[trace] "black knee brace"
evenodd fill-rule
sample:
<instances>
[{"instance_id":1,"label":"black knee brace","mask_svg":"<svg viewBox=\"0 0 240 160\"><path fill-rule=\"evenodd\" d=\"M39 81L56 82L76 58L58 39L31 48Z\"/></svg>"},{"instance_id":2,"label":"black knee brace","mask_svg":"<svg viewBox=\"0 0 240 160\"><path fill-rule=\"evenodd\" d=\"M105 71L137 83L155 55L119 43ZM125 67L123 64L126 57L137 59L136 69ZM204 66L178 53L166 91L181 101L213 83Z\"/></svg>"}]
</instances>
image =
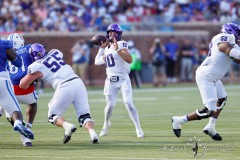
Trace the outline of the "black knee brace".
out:
<instances>
[{"instance_id":1,"label":"black knee brace","mask_svg":"<svg viewBox=\"0 0 240 160\"><path fill-rule=\"evenodd\" d=\"M196 112L198 120L204 119L208 118L213 115L213 111L207 109L209 108L205 107L201 110L197 109Z\"/></svg>"},{"instance_id":2,"label":"black knee brace","mask_svg":"<svg viewBox=\"0 0 240 160\"><path fill-rule=\"evenodd\" d=\"M54 114L49 117L48 118L48 122L52 123L54 126L56 123L57 118L58 118L60 117Z\"/></svg>"},{"instance_id":3,"label":"black knee brace","mask_svg":"<svg viewBox=\"0 0 240 160\"><path fill-rule=\"evenodd\" d=\"M218 110L222 110L225 105L227 101L227 97L223 97L225 98L218 99L217 104L217 108Z\"/></svg>"},{"instance_id":4,"label":"black knee brace","mask_svg":"<svg viewBox=\"0 0 240 160\"><path fill-rule=\"evenodd\" d=\"M83 127L81 126L85 124L85 122L86 119L91 119L91 117L89 113L86 113L86 114L79 116L78 120L79 122L80 127Z\"/></svg>"}]
</instances>

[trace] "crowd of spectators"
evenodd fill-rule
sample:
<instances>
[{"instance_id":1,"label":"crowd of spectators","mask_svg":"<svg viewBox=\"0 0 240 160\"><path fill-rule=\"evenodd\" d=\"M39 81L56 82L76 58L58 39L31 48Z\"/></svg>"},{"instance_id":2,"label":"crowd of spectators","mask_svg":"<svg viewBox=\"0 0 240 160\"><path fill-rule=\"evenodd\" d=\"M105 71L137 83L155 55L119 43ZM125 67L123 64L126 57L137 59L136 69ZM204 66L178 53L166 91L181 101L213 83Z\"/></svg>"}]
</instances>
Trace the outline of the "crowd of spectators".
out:
<instances>
[{"instance_id":1,"label":"crowd of spectators","mask_svg":"<svg viewBox=\"0 0 240 160\"><path fill-rule=\"evenodd\" d=\"M97 30L100 31L105 30L109 24L115 22L121 24L125 30L134 30L134 25L140 25L145 23L154 25L155 23L180 22L208 21L215 22L233 22L237 23L240 22L240 2L237 0L0 0L0 33L7 32L30 32L34 31L38 32L49 31L72 32L79 31L86 31L84 30L93 31Z\"/></svg>"}]
</instances>

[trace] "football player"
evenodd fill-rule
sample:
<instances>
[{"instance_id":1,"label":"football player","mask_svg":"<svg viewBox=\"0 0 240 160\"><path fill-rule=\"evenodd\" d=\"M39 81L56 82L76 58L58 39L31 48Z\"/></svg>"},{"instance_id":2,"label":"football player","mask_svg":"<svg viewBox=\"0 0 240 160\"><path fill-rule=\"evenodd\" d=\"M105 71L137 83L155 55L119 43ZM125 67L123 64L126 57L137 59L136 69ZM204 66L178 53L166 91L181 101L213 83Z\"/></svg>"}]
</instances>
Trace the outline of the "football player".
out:
<instances>
[{"instance_id":1,"label":"football player","mask_svg":"<svg viewBox=\"0 0 240 160\"><path fill-rule=\"evenodd\" d=\"M20 81L27 73L27 69L29 65L33 63L33 61L31 57L30 58L29 50L31 46L31 44L24 46L24 39L20 34L16 33L13 33L9 35L7 39L13 43L13 48L20 57L22 62L22 66L17 68L9 61L8 65L8 69L9 71L11 80L14 88L14 92L19 103L27 105L26 110L26 116L27 114L26 121L26 126L28 130L32 130L32 126L37 110L37 101L38 97L33 84L32 84L26 89L22 89L19 87ZM23 144L23 146L27 147L31 147L32 145L30 139L26 138L23 136L21 136L21 140ZM8 120L11 124L13 124L11 118L10 118L8 113L6 111L6 116Z\"/></svg>"},{"instance_id":2,"label":"football player","mask_svg":"<svg viewBox=\"0 0 240 160\"><path fill-rule=\"evenodd\" d=\"M198 68L196 72L196 82L198 86L201 96L203 103L203 108L195 111L184 116L172 116L172 125L174 134L178 137L182 136L181 135L181 125L184 123L189 121L205 119L210 117L209 122L204 128L203 132L210 136L213 140L220 141L222 140L222 138L215 129L216 122L218 117L227 101L227 94L222 84L221 80L227 72L232 61L239 63L240 55L240 49L237 43L240 39L240 27L233 23L228 23L223 25L219 34L213 37L209 46L209 51L207 57Z\"/></svg>"},{"instance_id":3,"label":"football player","mask_svg":"<svg viewBox=\"0 0 240 160\"><path fill-rule=\"evenodd\" d=\"M106 95L106 106L104 112L104 124L102 130L99 135L101 136L105 136L111 124L110 121L111 116L116 103L118 92L120 89L122 94L124 103L129 115L135 126L138 139L139 138L143 138L144 134L140 124L138 112L132 101L132 89L131 82L129 77L130 67L130 63L132 62L132 58L128 51L128 45L126 41L121 40L122 30L120 26L116 24L110 24L107 29L107 36L106 36L109 41L105 41L100 47L98 52L95 58L95 65L105 64L106 68L107 77L105 81L104 92L105 97Z\"/></svg>"},{"instance_id":4,"label":"football player","mask_svg":"<svg viewBox=\"0 0 240 160\"><path fill-rule=\"evenodd\" d=\"M12 42L11 42L7 40L0 40L0 89L1 87L0 94L0 104L5 111L9 114L11 119L12 119L13 125L13 129L23 135L27 138L32 139L34 139L34 136L32 132L28 130L27 129L23 124L23 118L21 110L18 102L14 94L12 83L11 83L8 70L7 71L6 66L8 59L12 64L17 67L21 67L22 65L22 61L19 55L16 54L12 48L13 47Z\"/></svg>"},{"instance_id":5,"label":"football player","mask_svg":"<svg viewBox=\"0 0 240 160\"><path fill-rule=\"evenodd\" d=\"M56 49L50 50L47 55L44 47L40 44L35 43L31 46L30 50L30 54L34 62L28 67L28 73L20 82L20 88L25 89L29 87L36 79L40 78L52 85L55 90L54 96L51 100L48 105L49 110L48 113L48 121L56 126L63 127L65 131L63 142L65 144L70 140L72 135L77 129L75 125L68 122L64 120L63 115L70 105L72 103L74 106L76 113L80 126L84 126L90 134L91 143L98 143L99 139L93 128L95 122L91 119L86 88L82 81L74 72L72 68L63 61L63 53Z\"/></svg>"}]
</instances>

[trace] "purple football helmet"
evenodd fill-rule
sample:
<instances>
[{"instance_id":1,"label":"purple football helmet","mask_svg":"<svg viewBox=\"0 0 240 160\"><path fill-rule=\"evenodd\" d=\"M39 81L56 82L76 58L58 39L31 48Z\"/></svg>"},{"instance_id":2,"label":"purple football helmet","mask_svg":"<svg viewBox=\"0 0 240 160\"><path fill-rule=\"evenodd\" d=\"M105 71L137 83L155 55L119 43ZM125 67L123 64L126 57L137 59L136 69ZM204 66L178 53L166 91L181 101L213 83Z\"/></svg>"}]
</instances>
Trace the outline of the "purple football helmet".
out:
<instances>
[{"instance_id":1,"label":"purple football helmet","mask_svg":"<svg viewBox=\"0 0 240 160\"><path fill-rule=\"evenodd\" d=\"M116 24L112 24L108 26L107 30L107 34L106 38L109 39L109 32L111 32L112 31L117 33L118 34L116 38L117 41L120 41L121 39L122 32L123 32L120 26Z\"/></svg>"},{"instance_id":2,"label":"purple football helmet","mask_svg":"<svg viewBox=\"0 0 240 160\"><path fill-rule=\"evenodd\" d=\"M237 24L231 23L227 23L223 25L221 31L223 33L234 34L234 35L236 39L236 41L239 41L240 39L240 28Z\"/></svg>"},{"instance_id":3,"label":"purple football helmet","mask_svg":"<svg viewBox=\"0 0 240 160\"><path fill-rule=\"evenodd\" d=\"M44 58L46 56L46 52L43 45L37 43L33 43L35 44L32 44L30 48L29 53L33 60L34 61Z\"/></svg>"}]
</instances>

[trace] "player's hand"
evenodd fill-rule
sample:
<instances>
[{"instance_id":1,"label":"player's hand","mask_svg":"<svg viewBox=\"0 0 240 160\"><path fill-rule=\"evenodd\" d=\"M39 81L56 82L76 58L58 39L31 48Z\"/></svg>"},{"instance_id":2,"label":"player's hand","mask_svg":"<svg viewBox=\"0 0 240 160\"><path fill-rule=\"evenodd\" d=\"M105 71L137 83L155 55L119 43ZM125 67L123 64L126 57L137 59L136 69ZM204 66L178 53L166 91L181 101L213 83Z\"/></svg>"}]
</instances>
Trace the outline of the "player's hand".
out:
<instances>
[{"instance_id":1,"label":"player's hand","mask_svg":"<svg viewBox=\"0 0 240 160\"><path fill-rule=\"evenodd\" d=\"M33 81L30 85L35 85L38 81L38 79L37 79Z\"/></svg>"},{"instance_id":2,"label":"player's hand","mask_svg":"<svg viewBox=\"0 0 240 160\"><path fill-rule=\"evenodd\" d=\"M114 47L117 52L119 48L118 45L116 38L114 36L113 43Z\"/></svg>"},{"instance_id":3,"label":"player's hand","mask_svg":"<svg viewBox=\"0 0 240 160\"><path fill-rule=\"evenodd\" d=\"M104 49L105 49L105 46L106 48L109 44L109 41L107 39L105 42L101 41L101 43L100 47Z\"/></svg>"}]
</instances>

